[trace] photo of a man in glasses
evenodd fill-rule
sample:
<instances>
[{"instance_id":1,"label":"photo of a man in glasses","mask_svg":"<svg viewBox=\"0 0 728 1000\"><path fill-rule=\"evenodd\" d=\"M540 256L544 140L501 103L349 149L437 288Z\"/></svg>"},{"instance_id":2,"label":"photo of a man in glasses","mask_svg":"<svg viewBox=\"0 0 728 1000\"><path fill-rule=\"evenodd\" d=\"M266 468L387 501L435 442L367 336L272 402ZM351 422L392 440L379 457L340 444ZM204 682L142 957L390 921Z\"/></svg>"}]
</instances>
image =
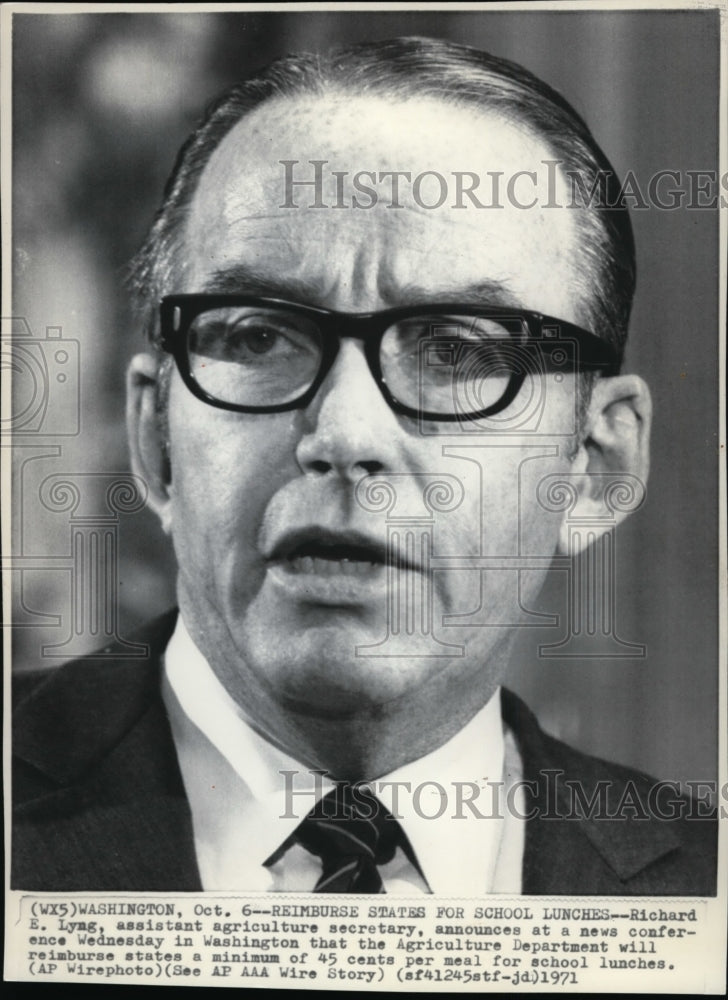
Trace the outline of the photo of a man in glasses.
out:
<instances>
[{"instance_id":1,"label":"photo of a man in glasses","mask_svg":"<svg viewBox=\"0 0 728 1000\"><path fill-rule=\"evenodd\" d=\"M178 608L145 630L149 660L80 660L22 684L15 739L13 887L26 890L223 890L480 894L714 895L715 827L705 810L642 774L578 752L543 732L525 704L505 687L522 614L537 599L553 556L575 556L626 517L631 506L612 502L609 492L626 482L638 495L648 478L651 401L646 382L621 368L635 279L633 233L616 174L581 118L562 97L519 65L437 38L397 38L319 54L288 56L223 94L184 146L147 240L133 263L131 285L150 345L130 366L128 416L132 462L176 554ZM572 205L574 175L587 192L604 175L607 205ZM592 527L571 534L558 489L570 490L569 517ZM593 815L603 793L612 809Z\"/></svg>"}]
</instances>

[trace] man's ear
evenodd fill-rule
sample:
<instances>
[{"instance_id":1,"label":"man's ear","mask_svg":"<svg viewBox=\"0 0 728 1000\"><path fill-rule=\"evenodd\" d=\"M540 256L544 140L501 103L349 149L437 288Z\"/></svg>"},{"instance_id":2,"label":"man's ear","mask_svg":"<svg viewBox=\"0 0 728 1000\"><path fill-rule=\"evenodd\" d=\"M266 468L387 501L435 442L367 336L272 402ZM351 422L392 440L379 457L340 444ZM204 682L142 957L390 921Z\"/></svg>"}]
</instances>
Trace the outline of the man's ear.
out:
<instances>
[{"instance_id":1,"label":"man's ear","mask_svg":"<svg viewBox=\"0 0 728 1000\"><path fill-rule=\"evenodd\" d=\"M593 538L609 530L629 515L630 503L612 504L608 502L619 482L627 483L626 493L634 492L634 507L639 506L645 490L649 471L649 449L652 409L650 392L644 381L634 374L598 379L594 384L585 424L585 432L572 466L569 478L576 490L576 499L564 519L559 540L559 551L574 556L575 537L579 539L579 548L585 547L581 542L590 534ZM578 532L569 537L568 521L589 521L589 532Z\"/></svg>"},{"instance_id":2,"label":"man's ear","mask_svg":"<svg viewBox=\"0 0 728 1000\"><path fill-rule=\"evenodd\" d=\"M159 374L159 362L152 354L137 354L130 363L127 375L127 427L133 472L144 480L148 491L148 505L158 515L165 533L169 533L171 526L171 514L167 449L160 416L157 411L157 398Z\"/></svg>"}]
</instances>

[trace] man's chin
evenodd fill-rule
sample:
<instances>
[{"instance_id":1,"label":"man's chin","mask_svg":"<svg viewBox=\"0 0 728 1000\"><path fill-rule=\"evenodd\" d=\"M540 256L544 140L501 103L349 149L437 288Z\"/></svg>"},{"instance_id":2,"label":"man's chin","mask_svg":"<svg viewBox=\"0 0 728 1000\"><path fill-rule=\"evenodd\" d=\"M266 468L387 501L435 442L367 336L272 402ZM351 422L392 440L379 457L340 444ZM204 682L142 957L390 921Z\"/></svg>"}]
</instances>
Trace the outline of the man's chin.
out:
<instances>
[{"instance_id":1,"label":"man's chin","mask_svg":"<svg viewBox=\"0 0 728 1000\"><path fill-rule=\"evenodd\" d=\"M270 692L282 707L297 714L333 719L386 714L388 705L393 710L418 682L413 663L405 674L395 675L390 667L380 661L362 658L330 660L330 655L323 655L314 662L307 660L287 664L278 671L271 671L269 663L267 671Z\"/></svg>"},{"instance_id":2,"label":"man's chin","mask_svg":"<svg viewBox=\"0 0 728 1000\"><path fill-rule=\"evenodd\" d=\"M310 628L301 634L290 634L288 643L266 643L262 648L252 644L248 649L248 664L272 698L287 712L313 717L346 719L358 716L379 716L395 710L406 697L415 697L415 692L426 683L435 671L435 661L417 656L384 656L367 654L369 649L376 654L378 638L368 634L366 629L357 630L355 645L352 641L352 631L328 627L317 629ZM442 670L445 664L441 662L437 669Z\"/></svg>"}]
</instances>

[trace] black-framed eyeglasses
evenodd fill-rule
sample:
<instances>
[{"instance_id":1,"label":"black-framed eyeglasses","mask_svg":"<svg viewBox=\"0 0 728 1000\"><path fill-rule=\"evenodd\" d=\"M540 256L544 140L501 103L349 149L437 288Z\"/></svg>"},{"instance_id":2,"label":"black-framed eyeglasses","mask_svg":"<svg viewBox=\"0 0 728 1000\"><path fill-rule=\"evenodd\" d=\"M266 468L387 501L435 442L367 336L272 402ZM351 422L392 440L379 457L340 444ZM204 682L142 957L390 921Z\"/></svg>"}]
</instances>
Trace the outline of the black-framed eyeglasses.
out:
<instances>
[{"instance_id":1,"label":"black-framed eyeglasses","mask_svg":"<svg viewBox=\"0 0 728 1000\"><path fill-rule=\"evenodd\" d=\"M312 401L335 361L342 337L361 338L370 371L388 404L397 413L426 420L447 421L484 418L502 411L512 403L527 378L553 371L568 373L591 370L615 375L621 362L617 351L604 340L568 322L527 310L446 303L396 308L364 314L350 314L268 298L240 295L183 294L167 296L160 302L162 347L174 357L184 383L196 397L215 407L246 413L275 413L304 407Z\"/></svg>"}]
</instances>

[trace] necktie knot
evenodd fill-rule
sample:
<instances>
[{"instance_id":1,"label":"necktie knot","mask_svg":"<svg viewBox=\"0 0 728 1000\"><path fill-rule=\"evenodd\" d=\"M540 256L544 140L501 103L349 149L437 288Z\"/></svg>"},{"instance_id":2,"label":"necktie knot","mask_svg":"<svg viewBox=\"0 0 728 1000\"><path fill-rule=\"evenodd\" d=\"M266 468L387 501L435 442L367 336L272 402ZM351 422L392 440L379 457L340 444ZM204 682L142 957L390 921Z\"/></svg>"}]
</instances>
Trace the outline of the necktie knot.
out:
<instances>
[{"instance_id":1,"label":"necktie knot","mask_svg":"<svg viewBox=\"0 0 728 1000\"><path fill-rule=\"evenodd\" d=\"M294 839L310 852L321 859L323 872L313 891L319 892L382 893L384 889L378 866L391 861L403 836L400 826L391 814L364 786L339 783L335 789L322 799L301 823L294 834Z\"/></svg>"}]
</instances>

